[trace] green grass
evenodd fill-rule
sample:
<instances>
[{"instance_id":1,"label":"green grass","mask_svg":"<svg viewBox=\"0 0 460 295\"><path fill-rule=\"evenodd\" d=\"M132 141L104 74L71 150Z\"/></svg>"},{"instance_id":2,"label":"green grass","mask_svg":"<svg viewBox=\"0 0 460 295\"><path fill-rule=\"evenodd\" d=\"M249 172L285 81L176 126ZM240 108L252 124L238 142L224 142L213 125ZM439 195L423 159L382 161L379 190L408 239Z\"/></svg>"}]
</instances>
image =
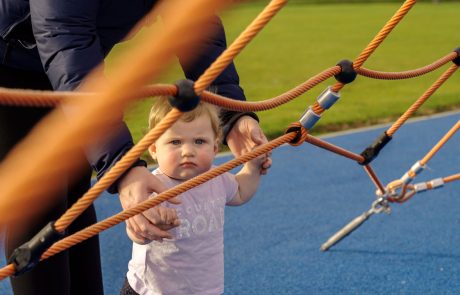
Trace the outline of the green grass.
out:
<instances>
[{"instance_id":1,"label":"green grass","mask_svg":"<svg viewBox=\"0 0 460 295\"><path fill-rule=\"evenodd\" d=\"M343 59L354 59L396 11L401 4L389 3L367 4L287 5L256 37L235 60L247 98L252 101L264 100L282 94ZM444 3L439 4L419 3L414 7L364 65L367 68L386 71L401 71L417 68L433 62L459 46L458 27L458 14L460 3ZM318 133L394 120L434 82L448 66L422 77L399 81L374 80L359 76L353 83L345 86L341 93L341 98L322 118L312 131ZM313 104L318 94L336 81L332 78L289 103L275 109L259 113L263 130L272 138L281 134L291 122L297 121L307 106ZM426 114L460 107L460 86L458 73L444 84L417 114ZM232 42L257 15L263 8L260 2L235 7L223 15L228 43ZM136 141L140 139L145 128L151 100L145 100L135 104L125 117ZM177 65L173 65L171 70L159 82L172 82L182 77L182 73ZM116 48L113 57L121 50L134 45L128 44Z\"/></svg>"}]
</instances>

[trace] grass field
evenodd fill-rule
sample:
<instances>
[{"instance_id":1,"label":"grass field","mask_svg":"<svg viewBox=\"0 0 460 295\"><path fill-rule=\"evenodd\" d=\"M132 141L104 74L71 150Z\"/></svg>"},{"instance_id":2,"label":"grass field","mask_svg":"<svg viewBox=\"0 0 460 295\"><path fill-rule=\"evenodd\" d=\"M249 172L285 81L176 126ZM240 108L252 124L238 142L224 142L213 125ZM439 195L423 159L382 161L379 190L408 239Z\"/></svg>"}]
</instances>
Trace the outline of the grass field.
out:
<instances>
[{"instance_id":1,"label":"grass field","mask_svg":"<svg viewBox=\"0 0 460 295\"><path fill-rule=\"evenodd\" d=\"M286 5L235 60L247 98L253 101L263 100L282 94L343 59L354 59L396 11L401 4L390 3L360 4L301 5L297 4ZM418 68L434 61L460 46L458 15L460 3L418 3L363 66L367 68L386 71L400 71ZM394 120L434 82L449 65L422 77L399 81L376 80L358 76L355 82L346 86L341 92L342 97L334 107L327 111L312 132L319 133ZM289 123L297 121L307 106L312 104L323 89L336 81L332 78L291 102L275 109L259 113L264 131L271 138L281 134ZM416 115L420 115L460 107L460 82L458 72L442 86ZM228 44L232 42L257 15L263 8L261 3L239 5L223 14ZM145 127L151 100L147 99L135 104L125 117L136 141L142 136ZM181 78L183 74L177 65L173 65L171 70L159 82L170 83ZM130 46L135 43L118 46L112 56ZM110 72L110 58L107 66Z\"/></svg>"}]
</instances>

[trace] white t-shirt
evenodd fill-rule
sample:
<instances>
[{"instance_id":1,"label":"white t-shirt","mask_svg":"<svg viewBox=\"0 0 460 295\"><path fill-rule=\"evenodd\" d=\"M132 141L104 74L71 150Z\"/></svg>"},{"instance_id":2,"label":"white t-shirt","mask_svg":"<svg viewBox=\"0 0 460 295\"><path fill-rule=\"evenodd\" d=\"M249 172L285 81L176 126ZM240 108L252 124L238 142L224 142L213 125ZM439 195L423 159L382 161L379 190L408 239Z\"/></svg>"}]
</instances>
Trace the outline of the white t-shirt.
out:
<instances>
[{"instance_id":1,"label":"white t-shirt","mask_svg":"<svg viewBox=\"0 0 460 295\"><path fill-rule=\"evenodd\" d=\"M146 245L133 244L132 258L129 263L127 276L130 286L138 293L142 295L165 294L198 294L202 295L209 294L222 294L224 290L224 280L223 233L225 204L234 198L238 189L238 184L233 174L225 173L180 195L181 204L177 205L162 202L163 206L175 208L182 224L170 231L175 238L161 242L154 241ZM169 188L174 187L182 182L172 179L165 175L157 168L153 173Z\"/></svg>"}]
</instances>

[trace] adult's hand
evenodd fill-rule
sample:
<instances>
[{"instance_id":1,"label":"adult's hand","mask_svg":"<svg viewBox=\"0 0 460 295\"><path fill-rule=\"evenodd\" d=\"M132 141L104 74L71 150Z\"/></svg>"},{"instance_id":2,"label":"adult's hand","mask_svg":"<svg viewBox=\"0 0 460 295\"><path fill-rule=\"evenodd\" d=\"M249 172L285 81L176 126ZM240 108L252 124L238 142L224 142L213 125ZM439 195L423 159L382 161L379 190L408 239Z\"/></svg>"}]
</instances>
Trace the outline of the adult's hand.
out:
<instances>
[{"instance_id":1,"label":"adult's hand","mask_svg":"<svg viewBox=\"0 0 460 295\"><path fill-rule=\"evenodd\" d=\"M142 166L131 168L120 182L118 187L121 205L125 210L135 206L140 203L148 199L153 192L159 193L167 189L161 181L156 177L146 168ZM157 225L156 222L149 213L146 211L131 218L126 221L127 226L127 230L130 234L130 237L134 240L149 242L153 240L161 240L164 238L171 238L171 234L166 231L177 226L177 224L166 224ZM169 202L176 204L181 203L175 198L169 200Z\"/></svg>"},{"instance_id":2,"label":"adult's hand","mask_svg":"<svg viewBox=\"0 0 460 295\"><path fill-rule=\"evenodd\" d=\"M241 116L235 124L227 136L227 143L229 147L233 154L237 157L242 155L252 150L256 147L263 144L268 142L266 137L263 132L256 120L249 116ZM266 154L261 167L260 173L264 175L267 174L268 170L271 166L272 162L271 157L271 153Z\"/></svg>"}]
</instances>

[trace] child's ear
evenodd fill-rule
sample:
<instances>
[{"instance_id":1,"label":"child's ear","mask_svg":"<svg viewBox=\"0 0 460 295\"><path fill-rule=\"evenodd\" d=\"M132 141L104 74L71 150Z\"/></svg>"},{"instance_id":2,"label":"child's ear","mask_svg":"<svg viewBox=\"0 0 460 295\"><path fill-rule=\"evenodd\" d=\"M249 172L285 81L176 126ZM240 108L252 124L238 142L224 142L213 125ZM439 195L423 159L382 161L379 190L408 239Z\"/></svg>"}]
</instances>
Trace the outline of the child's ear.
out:
<instances>
[{"instance_id":1,"label":"child's ear","mask_svg":"<svg viewBox=\"0 0 460 295\"><path fill-rule=\"evenodd\" d=\"M156 159L156 148L155 144L152 144L148 149L150 155L155 161Z\"/></svg>"},{"instance_id":2,"label":"child's ear","mask_svg":"<svg viewBox=\"0 0 460 295\"><path fill-rule=\"evenodd\" d=\"M216 139L214 143L214 153L217 154L219 149L219 139Z\"/></svg>"}]
</instances>

